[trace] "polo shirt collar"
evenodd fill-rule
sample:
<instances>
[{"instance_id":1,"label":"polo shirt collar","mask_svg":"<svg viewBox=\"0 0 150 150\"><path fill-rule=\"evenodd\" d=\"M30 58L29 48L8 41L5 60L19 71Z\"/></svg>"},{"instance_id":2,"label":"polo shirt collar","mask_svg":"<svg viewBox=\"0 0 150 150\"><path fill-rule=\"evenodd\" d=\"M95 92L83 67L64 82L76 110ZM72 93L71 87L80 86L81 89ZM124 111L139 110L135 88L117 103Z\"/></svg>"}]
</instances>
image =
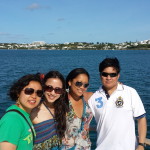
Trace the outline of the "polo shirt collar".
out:
<instances>
[{"instance_id":1,"label":"polo shirt collar","mask_svg":"<svg viewBox=\"0 0 150 150\"><path fill-rule=\"evenodd\" d=\"M115 90L120 91L124 90L123 84L118 83L117 88L117 89ZM99 92L105 92L103 88L102 89L102 85L101 87L100 85Z\"/></svg>"}]
</instances>

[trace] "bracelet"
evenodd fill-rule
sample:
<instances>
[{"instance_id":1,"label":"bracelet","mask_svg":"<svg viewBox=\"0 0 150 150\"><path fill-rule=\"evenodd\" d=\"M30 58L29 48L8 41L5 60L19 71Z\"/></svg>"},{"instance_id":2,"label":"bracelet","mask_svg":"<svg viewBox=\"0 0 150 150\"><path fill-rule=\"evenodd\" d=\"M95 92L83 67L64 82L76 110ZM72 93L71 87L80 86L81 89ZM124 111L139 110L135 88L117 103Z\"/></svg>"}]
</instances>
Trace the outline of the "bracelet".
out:
<instances>
[{"instance_id":1,"label":"bracelet","mask_svg":"<svg viewBox=\"0 0 150 150\"><path fill-rule=\"evenodd\" d=\"M138 145L140 145L144 147L145 149L145 144L143 143L138 143Z\"/></svg>"}]
</instances>

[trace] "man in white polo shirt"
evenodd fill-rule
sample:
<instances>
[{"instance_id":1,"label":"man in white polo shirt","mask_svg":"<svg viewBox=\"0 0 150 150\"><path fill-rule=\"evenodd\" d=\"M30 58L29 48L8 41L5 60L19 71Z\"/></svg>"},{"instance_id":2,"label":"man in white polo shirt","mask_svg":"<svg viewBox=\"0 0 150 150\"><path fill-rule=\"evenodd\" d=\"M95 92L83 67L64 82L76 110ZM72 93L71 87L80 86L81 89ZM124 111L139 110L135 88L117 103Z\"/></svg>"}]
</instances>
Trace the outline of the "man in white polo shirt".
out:
<instances>
[{"instance_id":1,"label":"man in white polo shirt","mask_svg":"<svg viewBox=\"0 0 150 150\"><path fill-rule=\"evenodd\" d=\"M117 83L120 75L120 66L119 62L117 58L106 58L100 63L99 68L100 75L102 83L102 87L101 87L93 94L89 100L89 105L91 108L94 116L97 123L97 146L96 150L144 150L144 143L146 135L147 129L145 113L146 113L144 107L140 98L136 90L128 86ZM138 122L138 139L136 138L135 131L135 118Z\"/></svg>"}]
</instances>

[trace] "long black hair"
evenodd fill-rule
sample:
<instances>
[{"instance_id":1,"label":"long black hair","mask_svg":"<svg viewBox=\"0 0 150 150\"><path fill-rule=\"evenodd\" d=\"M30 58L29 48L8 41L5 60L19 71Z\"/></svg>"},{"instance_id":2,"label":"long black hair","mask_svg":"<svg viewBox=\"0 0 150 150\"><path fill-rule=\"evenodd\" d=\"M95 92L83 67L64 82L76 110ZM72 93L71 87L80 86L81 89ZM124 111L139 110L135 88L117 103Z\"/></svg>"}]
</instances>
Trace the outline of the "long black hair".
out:
<instances>
[{"instance_id":1,"label":"long black hair","mask_svg":"<svg viewBox=\"0 0 150 150\"><path fill-rule=\"evenodd\" d=\"M46 81L51 78L56 78L61 80L63 87L62 87L64 91L62 95L61 93L61 95L54 103L54 114L55 118L54 118L57 123L56 128L57 134L58 132L59 138L65 137L64 136L64 135L66 128L66 120L67 106L65 100L66 102L66 89L65 80L63 76L60 72L56 71L49 71L45 76L43 80L43 84L45 85Z\"/></svg>"},{"instance_id":2,"label":"long black hair","mask_svg":"<svg viewBox=\"0 0 150 150\"><path fill-rule=\"evenodd\" d=\"M71 71L70 72L67 76L66 79L66 87L68 90L69 86L68 82L71 81L78 76L78 75L83 74L87 75L89 81L90 78L89 73L83 68L76 68Z\"/></svg>"}]
</instances>

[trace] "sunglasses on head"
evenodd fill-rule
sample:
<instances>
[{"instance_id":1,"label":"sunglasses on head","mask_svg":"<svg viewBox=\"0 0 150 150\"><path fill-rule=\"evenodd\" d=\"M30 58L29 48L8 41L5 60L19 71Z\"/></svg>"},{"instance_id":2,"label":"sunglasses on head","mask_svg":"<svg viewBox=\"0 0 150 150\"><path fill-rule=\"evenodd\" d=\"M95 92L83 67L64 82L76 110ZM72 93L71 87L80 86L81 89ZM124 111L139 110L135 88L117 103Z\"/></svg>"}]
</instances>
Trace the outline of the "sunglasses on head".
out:
<instances>
[{"instance_id":1,"label":"sunglasses on head","mask_svg":"<svg viewBox=\"0 0 150 150\"><path fill-rule=\"evenodd\" d=\"M26 95L33 95L31 94L36 93L38 97L42 97L43 93L43 91L41 90L36 90L32 88L26 88L23 90Z\"/></svg>"},{"instance_id":2,"label":"sunglasses on head","mask_svg":"<svg viewBox=\"0 0 150 150\"><path fill-rule=\"evenodd\" d=\"M50 85L49 86L45 85L44 87L44 91L51 92L54 90L56 94L63 94L64 90L63 89L58 87L54 88Z\"/></svg>"},{"instance_id":3,"label":"sunglasses on head","mask_svg":"<svg viewBox=\"0 0 150 150\"><path fill-rule=\"evenodd\" d=\"M89 85L89 83L84 84L84 83L77 81L75 84L75 86L80 87L83 85L84 88L87 88Z\"/></svg>"},{"instance_id":4,"label":"sunglasses on head","mask_svg":"<svg viewBox=\"0 0 150 150\"><path fill-rule=\"evenodd\" d=\"M103 72L100 74L104 77L108 77L108 75L111 77L115 77L119 74L117 73L109 73Z\"/></svg>"}]
</instances>

